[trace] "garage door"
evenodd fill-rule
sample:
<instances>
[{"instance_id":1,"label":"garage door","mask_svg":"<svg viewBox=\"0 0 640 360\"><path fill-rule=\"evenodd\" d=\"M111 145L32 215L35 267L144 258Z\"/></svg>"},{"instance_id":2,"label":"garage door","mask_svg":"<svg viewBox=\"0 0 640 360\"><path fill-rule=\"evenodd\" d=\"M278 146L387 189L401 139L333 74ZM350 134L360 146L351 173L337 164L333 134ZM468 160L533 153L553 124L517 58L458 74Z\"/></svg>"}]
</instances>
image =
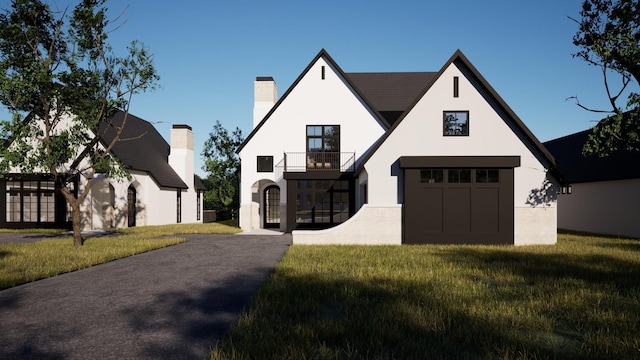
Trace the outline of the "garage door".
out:
<instances>
[{"instance_id":1,"label":"garage door","mask_svg":"<svg viewBox=\"0 0 640 360\"><path fill-rule=\"evenodd\" d=\"M513 212L513 167L519 165L519 158L507 157L413 157L401 159L401 165L404 169L404 242L408 244L513 244L514 217Z\"/></svg>"}]
</instances>

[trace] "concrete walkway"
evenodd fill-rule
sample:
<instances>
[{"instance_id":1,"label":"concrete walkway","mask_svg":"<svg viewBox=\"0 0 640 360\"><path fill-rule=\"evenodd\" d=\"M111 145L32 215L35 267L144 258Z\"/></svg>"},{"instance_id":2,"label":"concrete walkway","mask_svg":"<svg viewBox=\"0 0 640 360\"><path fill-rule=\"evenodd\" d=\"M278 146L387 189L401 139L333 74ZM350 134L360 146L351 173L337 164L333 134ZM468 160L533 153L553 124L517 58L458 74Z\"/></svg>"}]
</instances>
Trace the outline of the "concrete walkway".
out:
<instances>
[{"instance_id":1,"label":"concrete walkway","mask_svg":"<svg viewBox=\"0 0 640 360\"><path fill-rule=\"evenodd\" d=\"M133 256L101 265L0 291L0 359L205 359L209 357L209 350L223 335L251 299L292 242L290 234L276 236L264 235L189 235L186 243Z\"/></svg>"}]
</instances>

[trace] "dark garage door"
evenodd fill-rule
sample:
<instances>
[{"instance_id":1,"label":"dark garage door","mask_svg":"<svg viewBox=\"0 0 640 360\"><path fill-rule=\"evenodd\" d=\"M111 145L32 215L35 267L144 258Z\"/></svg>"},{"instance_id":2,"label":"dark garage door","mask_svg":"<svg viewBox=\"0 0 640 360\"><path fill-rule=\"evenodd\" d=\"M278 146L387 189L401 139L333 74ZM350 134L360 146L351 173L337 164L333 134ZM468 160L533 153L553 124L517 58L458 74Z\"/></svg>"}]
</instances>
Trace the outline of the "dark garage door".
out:
<instances>
[{"instance_id":1,"label":"dark garage door","mask_svg":"<svg viewBox=\"0 0 640 360\"><path fill-rule=\"evenodd\" d=\"M487 167L444 167L442 161L424 163L424 165L439 165L441 166L404 168L404 244L513 244L513 226L514 221L513 210L513 167L505 168L493 167L500 164L493 161L488 162ZM475 162L453 161L454 165L469 165Z\"/></svg>"}]
</instances>

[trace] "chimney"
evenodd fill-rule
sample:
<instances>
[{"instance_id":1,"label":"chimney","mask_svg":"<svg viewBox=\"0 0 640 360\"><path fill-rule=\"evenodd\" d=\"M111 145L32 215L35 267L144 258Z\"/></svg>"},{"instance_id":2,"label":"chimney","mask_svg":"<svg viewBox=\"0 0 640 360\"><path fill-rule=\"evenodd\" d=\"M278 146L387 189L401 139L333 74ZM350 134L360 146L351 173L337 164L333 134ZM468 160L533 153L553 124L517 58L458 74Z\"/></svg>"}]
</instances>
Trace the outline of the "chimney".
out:
<instances>
[{"instance_id":1,"label":"chimney","mask_svg":"<svg viewBox=\"0 0 640 360\"><path fill-rule=\"evenodd\" d=\"M186 185L192 188L194 180L194 135L190 126L182 124L174 124L170 134L171 148L169 158L169 164L182 179Z\"/></svg>"},{"instance_id":2,"label":"chimney","mask_svg":"<svg viewBox=\"0 0 640 360\"><path fill-rule=\"evenodd\" d=\"M254 102L253 125L254 129L258 125L276 103L277 99L277 87L273 78L271 77L257 77L254 86Z\"/></svg>"}]
</instances>

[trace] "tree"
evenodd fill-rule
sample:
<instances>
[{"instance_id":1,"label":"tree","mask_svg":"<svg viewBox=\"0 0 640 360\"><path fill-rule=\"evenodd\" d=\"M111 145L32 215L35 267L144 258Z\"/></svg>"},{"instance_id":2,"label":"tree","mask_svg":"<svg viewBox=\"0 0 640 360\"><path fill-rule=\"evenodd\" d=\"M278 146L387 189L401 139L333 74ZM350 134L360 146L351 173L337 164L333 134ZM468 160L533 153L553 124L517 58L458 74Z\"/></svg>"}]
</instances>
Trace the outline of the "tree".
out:
<instances>
[{"instance_id":1,"label":"tree","mask_svg":"<svg viewBox=\"0 0 640 360\"><path fill-rule=\"evenodd\" d=\"M120 108L127 116L132 95L155 88L158 78L152 56L139 41L133 41L127 48L126 56L117 56L107 41L109 33L116 28L118 19L111 21L107 18L106 0L81 0L69 14L69 9L53 10L49 4L40 0L12 0L10 9L6 9L0 17L0 102L12 113L12 119L0 122L0 136L8 140L0 150L0 173L50 173L73 212L73 236L76 247L83 244L80 225L80 206L90 192L90 183L97 173L104 173L117 179L130 176L119 161L110 155L110 151L118 141L126 141L120 136L127 120L117 125L109 123L113 115ZM73 187L83 177L87 185L78 189ZM106 131L111 132L108 143L103 136Z\"/></svg>"},{"instance_id":2,"label":"tree","mask_svg":"<svg viewBox=\"0 0 640 360\"><path fill-rule=\"evenodd\" d=\"M240 160L236 151L244 140L241 131L238 127L231 133L221 125L220 121L216 121L212 131L205 143L202 155L205 159L202 169L209 173L208 182L208 189L205 195L205 199L209 199L220 218L225 218L227 214L234 218L233 212L239 207L239 192Z\"/></svg>"},{"instance_id":3,"label":"tree","mask_svg":"<svg viewBox=\"0 0 640 360\"><path fill-rule=\"evenodd\" d=\"M638 0L584 0L579 21L574 19L580 26L572 41L580 49L574 56L582 59L589 64L600 68L611 109L602 110L588 108L576 100L578 105L586 110L609 114L596 125L583 148L584 155L595 154L605 156L618 150L636 151L640 149L640 94L630 91L630 87L640 85L640 4ZM619 89L613 91L609 75L614 75L621 79ZM620 96L629 91L625 106L618 105Z\"/></svg>"}]
</instances>

